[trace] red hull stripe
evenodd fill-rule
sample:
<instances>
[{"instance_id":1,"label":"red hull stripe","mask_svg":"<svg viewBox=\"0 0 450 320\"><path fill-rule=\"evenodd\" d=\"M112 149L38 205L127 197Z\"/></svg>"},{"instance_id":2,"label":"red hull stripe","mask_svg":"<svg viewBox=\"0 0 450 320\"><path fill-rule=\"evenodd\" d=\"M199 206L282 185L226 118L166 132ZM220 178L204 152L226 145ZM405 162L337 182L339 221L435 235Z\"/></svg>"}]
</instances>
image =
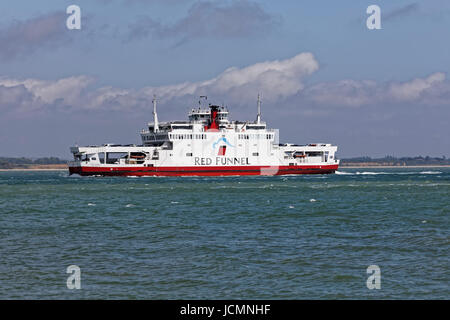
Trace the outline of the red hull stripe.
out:
<instances>
[{"instance_id":1,"label":"red hull stripe","mask_svg":"<svg viewBox=\"0 0 450 320\"><path fill-rule=\"evenodd\" d=\"M130 175L135 176L212 176L235 175L273 175L296 174L320 174L333 173L338 169L338 165L322 165L318 166L282 166L278 167L256 166L240 166L218 167L85 167L69 167L70 174L91 175L124 176Z\"/></svg>"}]
</instances>

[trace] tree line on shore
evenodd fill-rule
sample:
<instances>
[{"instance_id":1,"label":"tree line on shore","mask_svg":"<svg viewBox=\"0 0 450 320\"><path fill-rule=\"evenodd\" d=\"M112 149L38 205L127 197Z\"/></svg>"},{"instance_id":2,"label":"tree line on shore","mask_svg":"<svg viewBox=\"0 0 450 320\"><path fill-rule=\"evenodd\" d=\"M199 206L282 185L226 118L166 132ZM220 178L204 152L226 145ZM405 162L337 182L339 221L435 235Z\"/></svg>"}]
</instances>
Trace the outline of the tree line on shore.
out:
<instances>
[{"instance_id":1,"label":"tree line on shore","mask_svg":"<svg viewBox=\"0 0 450 320\"><path fill-rule=\"evenodd\" d=\"M402 157L386 156L382 158L373 158L365 156L366 157L357 157L344 159L340 160L342 165L355 165L362 164L394 166L409 166L432 165L450 165L450 158L446 158L445 156L439 157L422 156L410 157Z\"/></svg>"},{"instance_id":2,"label":"tree line on shore","mask_svg":"<svg viewBox=\"0 0 450 320\"><path fill-rule=\"evenodd\" d=\"M68 160L64 160L57 157L45 157L33 159L24 157L0 157L0 169L26 168L31 166L44 165L49 165L66 164Z\"/></svg>"}]
</instances>

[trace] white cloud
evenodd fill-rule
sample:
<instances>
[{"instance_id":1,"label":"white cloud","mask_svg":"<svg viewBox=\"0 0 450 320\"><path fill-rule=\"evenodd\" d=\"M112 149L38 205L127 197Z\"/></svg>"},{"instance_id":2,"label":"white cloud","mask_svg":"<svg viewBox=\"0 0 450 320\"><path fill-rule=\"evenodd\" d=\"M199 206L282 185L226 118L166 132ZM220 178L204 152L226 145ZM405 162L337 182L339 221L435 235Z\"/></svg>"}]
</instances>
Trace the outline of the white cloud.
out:
<instances>
[{"instance_id":1,"label":"white cloud","mask_svg":"<svg viewBox=\"0 0 450 320\"><path fill-rule=\"evenodd\" d=\"M185 17L177 21L172 25L166 25L159 22L148 16L141 16L136 21L129 25L129 31L126 37L125 41L138 40L153 35L163 38L181 37L185 40L189 39L206 37L223 38L232 38L266 34L275 28L280 22L280 18L267 13L258 3L245 0L239 1L197 1L193 3Z\"/></svg>"},{"instance_id":2,"label":"white cloud","mask_svg":"<svg viewBox=\"0 0 450 320\"><path fill-rule=\"evenodd\" d=\"M31 107L33 103L33 98L31 93L22 84L14 86L5 86L0 84L0 109L10 109L27 107Z\"/></svg>"},{"instance_id":3,"label":"white cloud","mask_svg":"<svg viewBox=\"0 0 450 320\"><path fill-rule=\"evenodd\" d=\"M312 86L306 89L303 95L306 99L315 103L315 104L327 106L332 106L339 105L337 106L359 107L359 106L372 103L379 98L376 94L378 90L377 82L371 81L341 80L341 81L330 83L320 83Z\"/></svg>"},{"instance_id":4,"label":"white cloud","mask_svg":"<svg viewBox=\"0 0 450 320\"><path fill-rule=\"evenodd\" d=\"M6 28L0 29L0 57L9 60L21 56L28 55L42 48L55 48L63 45L71 40L70 34L67 33L67 29L62 27L66 18L66 14L62 11L43 15L22 21L16 21Z\"/></svg>"},{"instance_id":5,"label":"white cloud","mask_svg":"<svg viewBox=\"0 0 450 320\"><path fill-rule=\"evenodd\" d=\"M187 96L194 97L205 94L215 97L226 98L227 102L234 103L254 101L258 92L263 92L266 101L274 101L279 98L287 97L295 94L304 88L303 79L318 69L318 63L311 53L303 53L289 59L263 62L242 68L231 67L214 78L205 81L195 82L189 82L173 85L154 87L145 87L139 90L128 90L110 87L105 87L89 90L89 86L94 83L94 79L87 76L75 76L52 81L33 79L18 80L16 79L0 78L0 85L10 89L22 85L34 98L34 102L39 102L43 105L58 103L63 106L71 106L77 109L121 108L144 107L150 105L153 94L157 94L164 102Z\"/></svg>"},{"instance_id":6,"label":"white cloud","mask_svg":"<svg viewBox=\"0 0 450 320\"><path fill-rule=\"evenodd\" d=\"M0 78L0 85L7 87L14 87L22 85L37 99L40 99L43 103L50 104L60 99L64 100L64 104L73 104L78 102L82 93L83 89L93 83L94 79L87 76L77 76L75 77L70 77L61 79L54 81L50 81L35 79L18 80L14 79Z\"/></svg>"},{"instance_id":7,"label":"white cloud","mask_svg":"<svg viewBox=\"0 0 450 320\"><path fill-rule=\"evenodd\" d=\"M446 77L444 73L435 73L426 78L416 78L411 81L402 83L394 83L390 85L389 91L392 96L396 99L404 101L411 101L419 99L420 97L430 89L434 88L445 81Z\"/></svg>"},{"instance_id":8,"label":"white cloud","mask_svg":"<svg viewBox=\"0 0 450 320\"><path fill-rule=\"evenodd\" d=\"M254 105L256 96L261 91L264 103L282 106L292 112L313 107L315 111L324 110L334 107L347 107L356 108L364 106L404 103L427 105L448 105L450 96L450 84L443 73L435 73L427 77L414 79L406 82L396 82L380 83L373 81L342 80L337 82L319 83L305 87L305 79L319 69L319 65L312 53L302 53L288 59L268 61L254 64L243 68L231 67L212 79L196 82L187 82L173 85L127 89L108 87L94 88L95 79L85 75L69 77L52 81L36 79L21 80L5 78L0 78L0 108L15 108L19 111L42 109L46 108L77 111L84 110L116 110L120 111L146 109L150 108L153 95L157 95L161 102L172 109L189 107L190 103L200 95L208 95L211 102L223 103L240 107Z\"/></svg>"},{"instance_id":9,"label":"white cloud","mask_svg":"<svg viewBox=\"0 0 450 320\"><path fill-rule=\"evenodd\" d=\"M301 98L320 106L358 107L388 103L403 103L407 102L424 105L438 105L449 104L449 100L446 98L450 93L450 83L447 83L445 74L438 72L424 78L416 78L412 80L404 82L395 82L379 83L374 81L364 80L344 80L328 83L320 83L306 88L301 94Z\"/></svg>"},{"instance_id":10,"label":"white cloud","mask_svg":"<svg viewBox=\"0 0 450 320\"><path fill-rule=\"evenodd\" d=\"M273 101L281 97L287 97L295 94L304 88L303 79L307 76L318 70L319 66L312 53L303 53L289 59L270 61L259 63L243 68L230 67L215 78L200 82L189 83L189 82L177 85L148 88L143 89L142 92L148 93L155 92L159 95L166 98L173 98L186 95L193 95L193 96L205 94L218 97L228 96L228 100L246 102L253 101L258 92L263 92L266 101Z\"/></svg>"}]
</instances>

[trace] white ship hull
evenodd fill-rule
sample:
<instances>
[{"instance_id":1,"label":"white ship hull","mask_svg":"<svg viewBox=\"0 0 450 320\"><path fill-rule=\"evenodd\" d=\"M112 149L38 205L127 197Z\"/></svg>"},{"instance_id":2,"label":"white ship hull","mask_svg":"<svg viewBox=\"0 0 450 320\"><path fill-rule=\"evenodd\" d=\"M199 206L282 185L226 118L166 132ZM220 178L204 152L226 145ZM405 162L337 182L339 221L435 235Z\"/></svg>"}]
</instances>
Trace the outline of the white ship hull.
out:
<instances>
[{"instance_id":1,"label":"white ship hull","mask_svg":"<svg viewBox=\"0 0 450 320\"><path fill-rule=\"evenodd\" d=\"M338 169L339 161L335 159L336 146L320 143L304 145L278 144L278 130L267 129L265 124L258 117L256 122L231 122L227 120L228 110L215 106L210 106L210 110L204 109L193 110L189 115L189 121L158 123L155 109L155 122L149 124L148 130L141 131L143 144L139 146L133 145L111 145L80 147L71 147L75 161L68 164L70 173L84 175L131 176L208 176L316 174L334 173Z\"/></svg>"}]
</instances>

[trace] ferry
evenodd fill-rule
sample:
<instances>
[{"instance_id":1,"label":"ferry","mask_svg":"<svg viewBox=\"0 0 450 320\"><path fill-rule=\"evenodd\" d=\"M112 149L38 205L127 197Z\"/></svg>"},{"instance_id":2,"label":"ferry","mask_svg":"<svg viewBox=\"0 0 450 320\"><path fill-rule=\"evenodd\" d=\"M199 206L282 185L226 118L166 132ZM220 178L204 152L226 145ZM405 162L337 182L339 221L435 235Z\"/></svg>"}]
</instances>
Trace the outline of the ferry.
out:
<instances>
[{"instance_id":1,"label":"ferry","mask_svg":"<svg viewBox=\"0 0 450 320\"><path fill-rule=\"evenodd\" d=\"M287 143L279 144L279 130L267 128L266 122L261 120L261 100L258 94L256 121L232 121L228 119L229 113L227 107L210 104L206 105L207 97L202 95L198 107L192 108L186 121L159 122L156 108L157 100L153 98L153 122L147 124L147 128L141 131L142 145L125 145L107 144L96 146L77 146L69 148L75 160L69 163L69 173L84 176L220 176L273 175L324 174L334 173L338 169L339 160L335 158L337 147L326 143L314 143L299 145Z\"/></svg>"}]
</instances>

